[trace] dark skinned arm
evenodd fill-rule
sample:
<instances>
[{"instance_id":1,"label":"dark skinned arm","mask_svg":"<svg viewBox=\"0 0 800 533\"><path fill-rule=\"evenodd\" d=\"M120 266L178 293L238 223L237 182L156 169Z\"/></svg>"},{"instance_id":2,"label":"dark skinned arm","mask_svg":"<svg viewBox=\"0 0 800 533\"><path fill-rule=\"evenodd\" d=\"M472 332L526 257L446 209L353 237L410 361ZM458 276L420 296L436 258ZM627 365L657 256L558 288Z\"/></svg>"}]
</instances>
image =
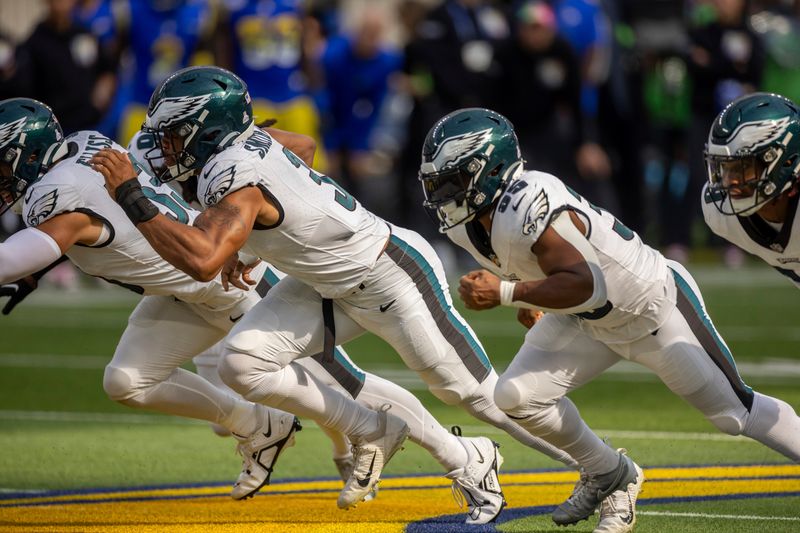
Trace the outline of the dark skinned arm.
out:
<instances>
[{"instance_id":1,"label":"dark skinned arm","mask_svg":"<svg viewBox=\"0 0 800 533\"><path fill-rule=\"evenodd\" d=\"M154 249L166 260L198 281L212 281L222 269L228 259L236 253L246 242L258 214L258 208L263 198L259 190L253 187L246 187L227 196L217 204L208 208L195 221L193 226L186 225L161 215L137 225L137 229L142 233Z\"/></svg>"},{"instance_id":2,"label":"dark skinned arm","mask_svg":"<svg viewBox=\"0 0 800 533\"><path fill-rule=\"evenodd\" d=\"M593 295L594 281L592 273L584 258L577 249L563 238L552 227L548 227L530 249L546 278L538 281L522 281L515 284L513 300L525 302L534 306L552 309L568 309L586 302ZM467 308L479 310L492 308L500 304L500 278L484 270L471 272L460 279L459 293ZM573 219L579 230L583 232L582 223Z\"/></svg>"},{"instance_id":3,"label":"dark skinned arm","mask_svg":"<svg viewBox=\"0 0 800 533\"><path fill-rule=\"evenodd\" d=\"M163 258L198 281L210 281L221 271L227 260L237 252L246 241L264 202L261 192L254 187L246 187L230 194L198 216L193 226L186 225L169 218L160 213L146 221L137 224L137 228ZM112 149L103 149L92 158L92 167L104 176L109 194L115 199L118 186L135 179L136 173L127 155Z\"/></svg>"}]
</instances>

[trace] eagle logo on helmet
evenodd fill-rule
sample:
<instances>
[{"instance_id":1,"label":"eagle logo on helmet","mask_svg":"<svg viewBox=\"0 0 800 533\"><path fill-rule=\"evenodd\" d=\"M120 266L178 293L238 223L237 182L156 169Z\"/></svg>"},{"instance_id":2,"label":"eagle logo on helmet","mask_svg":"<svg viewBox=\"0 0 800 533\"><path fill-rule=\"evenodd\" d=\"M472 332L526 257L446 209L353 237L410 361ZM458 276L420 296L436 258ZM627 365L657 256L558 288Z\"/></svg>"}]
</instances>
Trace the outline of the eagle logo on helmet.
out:
<instances>
[{"instance_id":1,"label":"eagle logo on helmet","mask_svg":"<svg viewBox=\"0 0 800 533\"><path fill-rule=\"evenodd\" d=\"M779 119L745 123L737 127L730 136L729 143L736 143L739 147L737 152L748 152L778 140L782 138L790 121L790 117L784 117Z\"/></svg>"},{"instance_id":2,"label":"eagle logo on helmet","mask_svg":"<svg viewBox=\"0 0 800 533\"><path fill-rule=\"evenodd\" d=\"M191 116L206 105L211 99L211 94L204 95L173 97L161 99L155 105L148 113L147 117L148 127L159 129L172 125L182 120Z\"/></svg>"},{"instance_id":3,"label":"eagle logo on helmet","mask_svg":"<svg viewBox=\"0 0 800 533\"><path fill-rule=\"evenodd\" d=\"M205 206L212 206L219 202L232 187L236 170L234 165L233 165L223 170L209 180L209 182L204 199Z\"/></svg>"},{"instance_id":4,"label":"eagle logo on helmet","mask_svg":"<svg viewBox=\"0 0 800 533\"><path fill-rule=\"evenodd\" d=\"M22 117L22 118L0 126L0 147L3 147L7 144L15 139L22 131L26 121L26 117Z\"/></svg>"},{"instance_id":5,"label":"eagle logo on helmet","mask_svg":"<svg viewBox=\"0 0 800 533\"><path fill-rule=\"evenodd\" d=\"M488 128L483 130L469 133L449 138L441 143L431 159L435 162L438 169L443 169L467 157L490 140L492 129Z\"/></svg>"},{"instance_id":6,"label":"eagle logo on helmet","mask_svg":"<svg viewBox=\"0 0 800 533\"><path fill-rule=\"evenodd\" d=\"M54 211L58 197L58 194L56 188L50 192L36 199L30 206L28 210L27 222L30 227L36 227L47 219Z\"/></svg>"},{"instance_id":7,"label":"eagle logo on helmet","mask_svg":"<svg viewBox=\"0 0 800 533\"><path fill-rule=\"evenodd\" d=\"M537 232L539 223L543 222L546 218L550 210L549 199L544 189L541 189L535 197L528 209L525 216L525 221L522 230L523 234L528 235Z\"/></svg>"}]
</instances>

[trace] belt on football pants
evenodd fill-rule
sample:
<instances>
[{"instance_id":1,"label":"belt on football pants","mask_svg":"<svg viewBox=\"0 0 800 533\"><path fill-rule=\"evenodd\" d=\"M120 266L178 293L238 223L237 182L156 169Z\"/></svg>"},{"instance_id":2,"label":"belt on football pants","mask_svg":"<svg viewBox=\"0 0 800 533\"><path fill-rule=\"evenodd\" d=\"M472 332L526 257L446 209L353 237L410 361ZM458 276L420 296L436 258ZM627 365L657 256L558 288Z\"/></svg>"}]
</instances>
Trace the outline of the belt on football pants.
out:
<instances>
[{"instance_id":1,"label":"belt on football pants","mask_svg":"<svg viewBox=\"0 0 800 533\"><path fill-rule=\"evenodd\" d=\"M323 346L322 361L326 363L332 363L334 360L335 336L335 326L333 310L333 300L323 297L322 302L323 325L324 331L324 339Z\"/></svg>"}]
</instances>

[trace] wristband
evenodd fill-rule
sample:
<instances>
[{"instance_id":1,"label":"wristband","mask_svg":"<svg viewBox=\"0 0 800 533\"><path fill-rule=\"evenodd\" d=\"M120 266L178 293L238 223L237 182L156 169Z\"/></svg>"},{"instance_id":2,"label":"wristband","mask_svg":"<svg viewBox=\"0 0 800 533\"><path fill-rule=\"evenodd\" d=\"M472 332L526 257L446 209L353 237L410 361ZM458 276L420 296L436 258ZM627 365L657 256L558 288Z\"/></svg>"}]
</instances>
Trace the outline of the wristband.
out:
<instances>
[{"instance_id":1,"label":"wristband","mask_svg":"<svg viewBox=\"0 0 800 533\"><path fill-rule=\"evenodd\" d=\"M500 304L506 306L513 306L513 300L514 290L517 283L501 280L499 292L500 292Z\"/></svg>"},{"instance_id":2,"label":"wristband","mask_svg":"<svg viewBox=\"0 0 800 533\"><path fill-rule=\"evenodd\" d=\"M134 225L148 221L160 213L158 208L149 201L145 195L137 178L135 177L124 182L117 187L115 195L116 202L120 205L127 216Z\"/></svg>"}]
</instances>

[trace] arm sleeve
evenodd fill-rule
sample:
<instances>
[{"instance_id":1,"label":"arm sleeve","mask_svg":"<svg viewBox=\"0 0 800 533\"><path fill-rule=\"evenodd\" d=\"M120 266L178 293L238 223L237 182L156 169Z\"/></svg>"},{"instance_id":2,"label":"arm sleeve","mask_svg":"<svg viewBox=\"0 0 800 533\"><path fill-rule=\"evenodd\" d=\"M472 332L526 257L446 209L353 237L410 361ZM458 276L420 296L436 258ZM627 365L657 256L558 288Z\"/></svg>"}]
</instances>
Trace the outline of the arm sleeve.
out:
<instances>
[{"instance_id":1,"label":"arm sleeve","mask_svg":"<svg viewBox=\"0 0 800 533\"><path fill-rule=\"evenodd\" d=\"M56 241L47 234L35 228L26 228L12 235L4 242L0 244L0 283L9 283L32 274L45 268L59 259L62 253Z\"/></svg>"},{"instance_id":2,"label":"arm sleeve","mask_svg":"<svg viewBox=\"0 0 800 533\"><path fill-rule=\"evenodd\" d=\"M600 267L598 258L593 248L584 235L573 224L567 212L562 212L552 220L550 225L562 238L568 242L581 254L588 266L593 278L593 293L585 302L568 308L552 309L536 306L542 310L568 314L590 311L604 305L607 300L607 291L604 276Z\"/></svg>"}]
</instances>

